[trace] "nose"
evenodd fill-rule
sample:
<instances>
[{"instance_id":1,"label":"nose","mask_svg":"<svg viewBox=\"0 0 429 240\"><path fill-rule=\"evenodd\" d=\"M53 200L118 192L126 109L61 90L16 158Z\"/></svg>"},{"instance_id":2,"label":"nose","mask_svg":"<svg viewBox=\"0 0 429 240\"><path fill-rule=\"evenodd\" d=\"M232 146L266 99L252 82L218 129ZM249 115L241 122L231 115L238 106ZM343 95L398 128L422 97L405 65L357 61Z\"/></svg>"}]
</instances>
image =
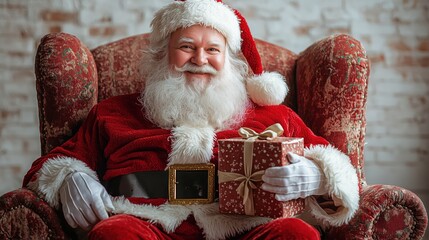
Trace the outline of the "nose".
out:
<instances>
[{"instance_id":1,"label":"nose","mask_svg":"<svg viewBox=\"0 0 429 240\"><path fill-rule=\"evenodd\" d=\"M203 65L208 63L208 61L206 53L201 47L194 52L194 55L191 60L192 62L193 63L199 66Z\"/></svg>"}]
</instances>

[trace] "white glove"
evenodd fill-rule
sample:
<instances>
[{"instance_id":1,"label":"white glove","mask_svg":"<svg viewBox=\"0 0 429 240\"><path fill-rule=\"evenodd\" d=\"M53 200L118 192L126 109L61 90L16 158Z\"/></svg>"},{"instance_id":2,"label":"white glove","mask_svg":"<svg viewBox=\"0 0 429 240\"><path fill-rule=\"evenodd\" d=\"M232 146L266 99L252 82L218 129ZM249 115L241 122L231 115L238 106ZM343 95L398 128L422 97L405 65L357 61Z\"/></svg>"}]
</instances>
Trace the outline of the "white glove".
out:
<instances>
[{"instance_id":1,"label":"white glove","mask_svg":"<svg viewBox=\"0 0 429 240\"><path fill-rule=\"evenodd\" d=\"M66 177L60 189L60 197L64 216L68 224L73 228L80 227L86 230L99 221L108 218L108 211L114 210L114 207L108 194L104 187L99 182L88 175L88 174L80 172L75 172Z\"/></svg>"},{"instance_id":2,"label":"white glove","mask_svg":"<svg viewBox=\"0 0 429 240\"><path fill-rule=\"evenodd\" d=\"M286 201L299 198L303 198L314 195L323 195L327 193L325 185L326 181L324 173L321 170L316 163L302 156L290 152L286 155L291 164L285 166L271 167L266 169L262 179L264 182L261 187L263 190L274 193L277 201Z\"/></svg>"}]
</instances>

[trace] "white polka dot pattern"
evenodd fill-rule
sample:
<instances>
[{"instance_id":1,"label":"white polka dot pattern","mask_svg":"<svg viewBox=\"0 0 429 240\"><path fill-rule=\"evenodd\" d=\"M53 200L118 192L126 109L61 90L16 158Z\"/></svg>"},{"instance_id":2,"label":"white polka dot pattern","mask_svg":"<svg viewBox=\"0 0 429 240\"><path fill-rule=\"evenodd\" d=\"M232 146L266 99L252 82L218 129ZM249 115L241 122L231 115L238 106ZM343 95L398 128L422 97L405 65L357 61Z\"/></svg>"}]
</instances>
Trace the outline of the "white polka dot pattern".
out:
<instances>
[{"instance_id":1,"label":"white polka dot pattern","mask_svg":"<svg viewBox=\"0 0 429 240\"><path fill-rule=\"evenodd\" d=\"M288 163L286 156L287 152L293 152L300 155L304 154L304 143L302 138L279 137L271 141L261 140L255 140L253 148L253 162L252 173L260 170L264 170L269 167L287 165ZM259 189L263 181L254 183L258 187L253 190L253 195L255 215L259 216L275 218L284 217L290 217L301 213L304 209L304 199L300 199L284 202L280 202L275 199L275 194ZM219 140L219 154L218 171L229 172L244 174L243 148L245 139L237 138L229 139ZM243 202L243 198L235 191L241 182L236 181L223 182L219 184L219 198L220 212L224 213L245 214Z\"/></svg>"}]
</instances>

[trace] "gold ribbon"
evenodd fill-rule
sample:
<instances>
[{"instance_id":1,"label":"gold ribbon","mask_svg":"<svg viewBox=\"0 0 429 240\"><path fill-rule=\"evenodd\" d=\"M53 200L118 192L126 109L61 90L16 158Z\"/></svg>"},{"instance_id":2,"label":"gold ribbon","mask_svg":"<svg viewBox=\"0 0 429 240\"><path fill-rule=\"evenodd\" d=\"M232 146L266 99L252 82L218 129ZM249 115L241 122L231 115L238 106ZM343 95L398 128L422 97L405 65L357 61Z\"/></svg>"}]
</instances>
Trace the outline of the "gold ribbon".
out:
<instances>
[{"instance_id":1,"label":"gold ribbon","mask_svg":"<svg viewBox=\"0 0 429 240\"><path fill-rule=\"evenodd\" d=\"M244 175L238 173L226 172L218 171L218 179L220 183L231 181L239 181L240 183L236 190L239 195L243 198L243 203L245 210L245 215L255 215L254 205L253 198L253 189L257 189L256 188L255 182L262 181L262 175L264 174L264 170L262 170L252 173L253 159L253 142L257 139L267 140L271 140L283 134L283 127L277 123L270 126L262 132L258 133L253 130L249 128L244 127L239 129L239 135L246 140L244 143L243 157L244 159Z\"/></svg>"},{"instance_id":2,"label":"gold ribbon","mask_svg":"<svg viewBox=\"0 0 429 240\"><path fill-rule=\"evenodd\" d=\"M278 123L277 123L270 126L263 131L264 132L259 133L249 128L243 127L238 130L239 134L242 138L247 139L253 138L253 140L257 138L259 139L266 140L271 140L277 137L282 135L284 130L283 130L282 126Z\"/></svg>"}]
</instances>

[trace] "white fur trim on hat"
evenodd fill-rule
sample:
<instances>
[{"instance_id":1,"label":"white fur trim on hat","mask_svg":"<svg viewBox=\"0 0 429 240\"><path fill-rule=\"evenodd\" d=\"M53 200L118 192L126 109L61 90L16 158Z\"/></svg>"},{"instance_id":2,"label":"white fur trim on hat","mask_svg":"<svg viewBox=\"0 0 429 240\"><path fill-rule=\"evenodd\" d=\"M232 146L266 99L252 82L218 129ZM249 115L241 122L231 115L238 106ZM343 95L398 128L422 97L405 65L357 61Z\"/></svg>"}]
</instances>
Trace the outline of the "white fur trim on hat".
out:
<instances>
[{"instance_id":1,"label":"white fur trim on hat","mask_svg":"<svg viewBox=\"0 0 429 240\"><path fill-rule=\"evenodd\" d=\"M159 42L167 38L173 32L180 28L186 28L198 24L213 28L220 32L225 37L228 44L234 52L239 52L241 45L241 33L238 20L232 9L223 3L212 0L187 0L185 1L175 1L159 10L155 15L151 23L152 30L151 37L151 42L154 43Z\"/></svg>"},{"instance_id":2,"label":"white fur trim on hat","mask_svg":"<svg viewBox=\"0 0 429 240\"><path fill-rule=\"evenodd\" d=\"M276 72L264 72L260 75L253 76L247 79L246 88L249 95L253 102L261 106L272 105L276 105L281 104L284 100L288 92L288 88L285 81L284 77L280 74Z\"/></svg>"}]
</instances>

